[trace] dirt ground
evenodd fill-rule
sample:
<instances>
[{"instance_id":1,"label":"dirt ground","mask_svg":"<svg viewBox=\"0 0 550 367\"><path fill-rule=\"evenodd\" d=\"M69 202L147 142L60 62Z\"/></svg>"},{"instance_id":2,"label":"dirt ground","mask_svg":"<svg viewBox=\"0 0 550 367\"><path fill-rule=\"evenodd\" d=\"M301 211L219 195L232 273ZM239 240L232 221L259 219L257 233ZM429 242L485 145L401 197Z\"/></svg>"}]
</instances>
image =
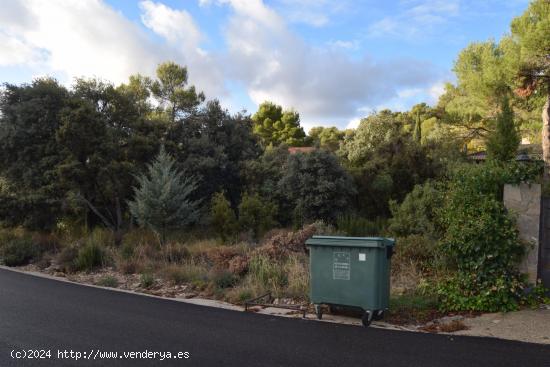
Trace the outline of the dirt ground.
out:
<instances>
[{"instance_id":1,"label":"dirt ground","mask_svg":"<svg viewBox=\"0 0 550 367\"><path fill-rule=\"evenodd\" d=\"M462 321L469 329L458 331L452 334L459 335L484 336L515 340L536 343L550 344L550 305L536 310L528 309L514 312L504 313L494 313L484 314L475 318L466 318Z\"/></svg>"}]
</instances>

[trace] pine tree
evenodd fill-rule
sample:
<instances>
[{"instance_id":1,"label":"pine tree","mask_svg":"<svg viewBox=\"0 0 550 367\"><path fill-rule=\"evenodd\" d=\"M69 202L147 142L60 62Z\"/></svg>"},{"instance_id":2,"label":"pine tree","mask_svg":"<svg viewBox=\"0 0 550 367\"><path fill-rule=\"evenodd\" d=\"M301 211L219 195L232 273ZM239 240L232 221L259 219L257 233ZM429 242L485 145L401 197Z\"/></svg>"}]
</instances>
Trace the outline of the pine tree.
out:
<instances>
[{"instance_id":1,"label":"pine tree","mask_svg":"<svg viewBox=\"0 0 550 367\"><path fill-rule=\"evenodd\" d=\"M498 115L496 122L496 128L488 138L487 145L487 153L489 159L501 161L508 161L515 158L520 142L520 137L517 129L514 123L514 117L512 109L509 103L508 99L503 99L501 111Z\"/></svg>"},{"instance_id":2,"label":"pine tree","mask_svg":"<svg viewBox=\"0 0 550 367\"><path fill-rule=\"evenodd\" d=\"M166 234L169 229L184 227L197 219L199 211L199 202L192 200L190 196L198 186L196 178L186 176L185 171L180 172L174 167L175 161L162 147L157 157L148 167L147 173L138 177L139 186L134 188L135 199L129 203L129 208L132 215L137 221L140 226L150 228L159 236L161 244L166 243Z\"/></svg>"}]
</instances>

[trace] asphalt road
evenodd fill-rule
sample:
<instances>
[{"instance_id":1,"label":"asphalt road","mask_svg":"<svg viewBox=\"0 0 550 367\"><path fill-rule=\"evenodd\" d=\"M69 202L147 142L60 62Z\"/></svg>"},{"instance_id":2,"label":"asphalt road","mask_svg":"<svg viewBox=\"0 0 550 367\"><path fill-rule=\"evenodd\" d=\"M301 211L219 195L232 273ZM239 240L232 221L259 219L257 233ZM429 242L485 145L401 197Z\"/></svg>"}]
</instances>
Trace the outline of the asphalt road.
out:
<instances>
[{"instance_id":1,"label":"asphalt road","mask_svg":"<svg viewBox=\"0 0 550 367\"><path fill-rule=\"evenodd\" d=\"M147 366L151 365L206 366L398 366L414 367L497 366L550 366L550 347L546 346L484 338L447 336L386 330L267 316L200 306L82 286L13 272L0 269L0 366ZM121 359L122 352L138 352L171 352L173 356L180 352L189 352L189 359ZM45 359L14 359L11 355L17 352L21 354L38 349ZM95 354L97 350L104 352L119 352L117 359L83 359ZM58 351L73 351L73 358L59 358ZM75 360L78 351L81 359ZM49 359L46 354L49 349L51 354Z\"/></svg>"}]
</instances>

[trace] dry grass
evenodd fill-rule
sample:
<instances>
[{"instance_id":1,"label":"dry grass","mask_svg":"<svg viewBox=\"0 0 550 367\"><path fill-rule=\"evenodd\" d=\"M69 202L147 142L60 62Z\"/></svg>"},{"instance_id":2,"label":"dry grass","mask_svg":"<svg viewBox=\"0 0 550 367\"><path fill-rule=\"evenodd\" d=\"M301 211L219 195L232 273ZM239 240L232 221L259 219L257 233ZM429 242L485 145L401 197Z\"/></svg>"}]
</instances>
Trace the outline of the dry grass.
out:
<instances>
[{"instance_id":1,"label":"dry grass","mask_svg":"<svg viewBox=\"0 0 550 367\"><path fill-rule=\"evenodd\" d=\"M209 270L206 266L189 262L189 263L179 265L171 264L166 266L159 271L160 275L165 279L176 285L188 283L198 287L204 287L207 283Z\"/></svg>"}]
</instances>

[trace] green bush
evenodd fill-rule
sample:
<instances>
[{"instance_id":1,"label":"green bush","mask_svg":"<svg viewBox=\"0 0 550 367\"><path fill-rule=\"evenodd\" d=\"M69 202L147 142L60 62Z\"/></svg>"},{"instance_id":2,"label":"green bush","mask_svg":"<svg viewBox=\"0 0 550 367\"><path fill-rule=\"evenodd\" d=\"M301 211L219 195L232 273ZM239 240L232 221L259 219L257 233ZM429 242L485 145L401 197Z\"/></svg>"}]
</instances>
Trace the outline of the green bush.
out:
<instances>
[{"instance_id":1,"label":"green bush","mask_svg":"<svg viewBox=\"0 0 550 367\"><path fill-rule=\"evenodd\" d=\"M442 206L444 192L440 186L430 182L420 185L416 185L412 191L406 196L402 203L399 204L395 201L390 201L390 208L392 216L389 222L388 232L397 237L405 237L411 235L426 235L434 238L438 238L441 230L437 222L437 210Z\"/></svg>"},{"instance_id":2,"label":"green bush","mask_svg":"<svg viewBox=\"0 0 550 367\"><path fill-rule=\"evenodd\" d=\"M106 275L99 279L96 284L97 285L105 287L109 287L114 288L118 287L119 283L117 279L113 276L109 275Z\"/></svg>"},{"instance_id":3,"label":"green bush","mask_svg":"<svg viewBox=\"0 0 550 367\"><path fill-rule=\"evenodd\" d=\"M258 194L251 194L245 193L239 206L239 224L243 230L252 231L255 240L258 240L265 232L273 227L275 223L273 218L276 213L277 209L274 203L264 201Z\"/></svg>"},{"instance_id":4,"label":"green bush","mask_svg":"<svg viewBox=\"0 0 550 367\"><path fill-rule=\"evenodd\" d=\"M456 268L455 275L440 284L438 291L441 301L441 309L448 310L507 311L517 308L521 299L524 285L517 269L523 254L523 246L519 243L517 230L513 219L507 212L501 200L502 186L509 176L506 166L491 164L482 165L466 165L458 167L452 174L445 198L445 204L440 212L440 219L446 231L441 243L441 249Z\"/></svg>"},{"instance_id":5,"label":"green bush","mask_svg":"<svg viewBox=\"0 0 550 367\"><path fill-rule=\"evenodd\" d=\"M239 278L229 271L222 270L213 271L210 275L210 280L217 288L222 289L229 288L235 285Z\"/></svg>"},{"instance_id":6,"label":"green bush","mask_svg":"<svg viewBox=\"0 0 550 367\"><path fill-rule=\"evenodd\" d=\"M140 275L140 287L145 288L149 288L154 285L155 281L155 280L152 274L148 273L144 273Z\"/></svg>"},{"instance_id":7,"label":"green bush","mask_svg":"<svg viewBox=\"0 0 550 367\"><path fill-rule=\"evenodd\" d=\"M31 238L22 237L20 238L13 238L0 247L0 258L6 266L19 266L28 264L31 260L35 260L41 255L39 250Z\"/></svg>"},{"instance_id":8,"label":"green bush","mask_svg":"<svg viewBox=\"0 0 550 367\"><path fill-rule=\"evenodd\" d=\"M212 199L210 216L214 231L218 234L224 243L229 240L234 240L238 230L238 223L234 212L224 194L220 192L215 194Z\"/></svg>"},{"instance_id":9,"label":"green bush","mask_svg":"<svg viewBox=\"0 0 550 367\"><path fill-rule=\"evenodd\" d=\"M78 254L75 260L75 270L86 271L90 271L94 269L103 265L105 260L105 254L102 248L98 245L94 243L89 243L84 246L78 250Z\"/></svg>"},{"instance_id":10,"label":"green bush","mask_svg":"<svg viewBox=\"0 0 550 367\"><path fill-rule=\"evenodd\" d=\"M187 283L191 283L196 285L205 284L208 280L208 271L202 266L194 264L185 264L183 265L170 265L164 268L162 272L163 276L172 283L177 285Z\"/></svg>"},{"instance_id":11,"label":"green bush","mask_svg":"<svg viewBox=\"0 0 550 367\"><path fill-rule=\"evenodd\" d=\"M403 266L410 266L411 261L418 265L423 272L429 271L436 266L436 261L439 257L438 242L430 237L422 235L410 235L410 236L398 238L395 247L395 253L392 259L392 267L396 267L398 269Z\"/></svg>"}]
</instances>

